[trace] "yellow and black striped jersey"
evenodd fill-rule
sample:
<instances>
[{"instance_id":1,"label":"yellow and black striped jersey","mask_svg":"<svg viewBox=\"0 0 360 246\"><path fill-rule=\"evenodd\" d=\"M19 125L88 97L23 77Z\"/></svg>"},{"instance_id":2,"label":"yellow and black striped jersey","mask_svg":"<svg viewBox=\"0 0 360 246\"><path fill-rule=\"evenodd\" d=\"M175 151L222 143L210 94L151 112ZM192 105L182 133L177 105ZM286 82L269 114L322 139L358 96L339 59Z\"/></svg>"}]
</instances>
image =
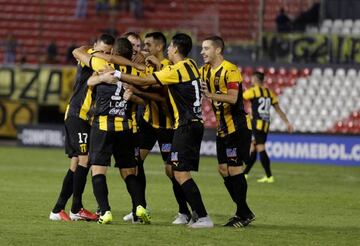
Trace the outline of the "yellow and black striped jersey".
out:
<instances>
[{"instance_id":1,"label":"yellow and black striped jersey","mask_svg":"<svg viewBox=\"0 0 360 246\"><path fill-rule=\"evenodd\" d=\"M252 124L253 128L261 131L268 132L270 123L270 110L271 106L279 102L276 96L273 91L265 87L256 85L244 91L243 96L245 100L251 100L252 118Z\"/></svg>"},{"instance_id":2,"label":"yellow and black striped jersey","mask_svg":"<svg viewBox=\"0 0 360 246\"><path fill-rule=\"evenodd\" d=\"M94 107L94 118L93 125L101 130L108 131L122 131L131 129L135 126L137 129L136 117L133 123L133 113L138 108L134 106L132 102L129 102L123 99L123 95L125 91L123 87L123 83L119 81L116 85L104 83L99 84L94 87L95 100ZM124 73L139 76L144 76L141 72L130 66L122 66L115 64L111 64L100 58L93 57L91 60L91 65L94 71L99 71L108 65Z\"/></svg>"},{"instance_id":3,"label":"yellow and black striped jersey","mask_svg":"<svg viewBox=\"0 0 360 246\"><path fill-rule=\"evenodd\" d=\"M161 71L154 72L153 75L158 82L163 85L168 85L168 89L170 101L174 116L174 127L175 129L192 121L202 121L201 101L200 86L200 74L196 63L191 59L186 59L173 65L165 66Z\"/></svg>"},{"instance_id":4,"label":"yellow and black striped jersey","mask_svg":"<svg viewBox=\"0 0 360 246\"><path fill-rule=\"evenodd\" d=\"M251 129L250 120L244 109L242 94L242 76L236 65L233 64L228 61L224 60L219 67L212 69L210 64L205 64L200 70L202 81L205 81L211 93L223 94L227 94L228 90L234 86L239 91L237 100L235 104L232 104L224 102L212 101L213 109L216 117L217 125L217 136L223 137L234 132L239 129L247 128Z\"/></svg>"},{"instance_id":5,"label":"yellow and black striped jersey","mask_svg":"<svg viewBox=\"0 0 360 246\"><path fill-rule=\"evenodd\" d=\"M170 108L164 105L163 105L159 102L151 100L148 100L145 109L143 117L144 120L149 123L152 127L157 128L161 128L172 129L173 127L173 114L170 109ZM161 62L161 69L171 64L169 60L164 58ZM147 66L146 69L146 74L153 74L154 70L154 66Z\"/></svg>"},{"instance_id":6,"label":"yellow and black striped jersey","mask_svg":"<svg viewBox=\"0 0 360 246\"><path fill-rule=\"evenodd\" d=\"M80 118L86 121L90 119L89 112L91 107L92 101L92 89L87 86L87 81L92 74L93 73L93 69L84 65L83 63L78 63L78 72L76 81L73 89L73 93L67 106L65 114L65 119L71 116ZM93 54L97 52L90 48L87 52L90 54Z\"/></svg>"}]
</instances>

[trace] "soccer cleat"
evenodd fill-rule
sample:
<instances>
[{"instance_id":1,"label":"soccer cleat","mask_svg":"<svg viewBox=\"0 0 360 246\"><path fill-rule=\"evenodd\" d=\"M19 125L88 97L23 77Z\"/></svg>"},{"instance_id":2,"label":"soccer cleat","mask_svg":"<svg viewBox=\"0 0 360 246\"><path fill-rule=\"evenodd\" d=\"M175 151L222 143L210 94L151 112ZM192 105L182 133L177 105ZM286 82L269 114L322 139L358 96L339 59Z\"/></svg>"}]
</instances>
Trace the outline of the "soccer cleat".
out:
<instances>
[{"instance_id":1,"label":"soccer cleat","mask_svg":"<svg viewBox=\"0 0 360 246\"><path fill-rule=\"evenodd\" d=\"M76 221L81 220L92 221L96 221L98 219L98 215L91 212L83 208L82 207L78 213L72 213L71 210L69 214L71 219L71 220Z\"/></svg>"},{"instance_id":2,"label":"soccer cleat","mask_svg":"<svg viewBox=\"0 0 360 246\"><path fill-rule=\"evenodd\" d=\"M124 216L123 219L124 221L128 222L133 221L134 217L133 219L133 214L131 211L130 213Z\"/></svg>"},{"instance_id":3,"label":"soccer cleat","mask_svg":"<svg viewBox=\"0 0 360 246\"><path fill-rule=\"evenodd\" d=\"M246 174L244 175L246 180L248 179L248 174Z\"/></svg>"},{"instance_id":4,"label":"soccer cleat","mask_svg":"<svg viewBox=\"0 0 360 246\"><path fill-rule=\"evenodd\" d=\"M150 224L151 222L151 217L148 210L143 207L144 206L139 205L138 207L137 205L136 212L136 216L140 218L141 223L146 224Z\"/></svg>"},{"instance_id":5,"label":"soccer cleat","mask_svg":"<svg viewBox=\"0 0 360 246\"><path fill-rule=\"evenodd\" d=\"M97 207L95 214L99 217L101 215L101 211L100 207Z\"/></svg>"},{"instance_id":6,"label":"soccer cleat","mask_svg":"<svg viewBox=\"0 0 360 246\"><path fill-rule=\"evenodd\" d=\"M250 222L246 219L243 219L237 216L235 216L229 219L229 221L225 224L223 225L226 227L232 227L239 228L247 226Z\"/></svg>"},{"instance_id":7,"label":"soccer cleat","mask_svg":"<svg viewBox=\"0 0 360 246\"><path fill-rule=\"evenodd\" d=\"M71 221L71 219L67 213L63 210L62 209L59 213L55 213L51 212L49 218L50 220L55 221Z\"/></svg>"},{"instance_id":8,"label":"soccer cleat","mask_svg":"<svg viewBox=\"0 0 360 246\"><path fill-rule=\"evenodd\" d=\"M249 224L256 220L256 218L255 214L252 213L248 215L246 219L248 223Z\"/></svg>"},{"instance_id":9,"label":"soccer cleat","mask_svg":"<svg viewBox=\"0 0 360 246\"><path fill-rule=\"evenodd\" d=\"M214 226L214 224L210 217L207 215L206 217L202 217L197 219L197 221L189 225L188 224L188 228L193 228L197 229L204 228L213 228Z\"/></svg>"},{"instance_id":10,"label":"soccer cleat","mask_svg":"<svg viewBox=\"0 0 360 246\"><path fill-rule=\"evenodd\" d=\"M189 226L193 224L198 220L198 216L196 212L194 210L192 214L192 215L188 223L187 222L187 226Z\"/></svg>"},{"instance_id":11,"label":"soccer cleat","mask_svg":"<svg viewBox=\"0 0 360 246\"><path fill-rule=\"evenodd\" d=\"M274 183L275 181L273 176L267 177L268 176L264 176L263 178L257 180L258 183Z\"/></svg>"},{"instance_id":12,"label":"soccer cleat","mask_svg":"<svg viewBox=\"0 0 360 246\"><path fill-rule=\"evenodd\" d=\"M175 220L171 223L177 225L181 225L188 224L190 220L190 216L186 214L179 213L175 216Z\"/></svg>"},{"instance_id":13,"label":"soccer cleat","mask_svg":"<svg viewBox=\"0 0 360 246\"><path fill-rule=\"evenodd\" d=\"M100 215L100 216L97 222L99 224L108 224L112 222L113 218L111 212L112 211L106 211L104 215Z\"/></svg>"}]
</instances>

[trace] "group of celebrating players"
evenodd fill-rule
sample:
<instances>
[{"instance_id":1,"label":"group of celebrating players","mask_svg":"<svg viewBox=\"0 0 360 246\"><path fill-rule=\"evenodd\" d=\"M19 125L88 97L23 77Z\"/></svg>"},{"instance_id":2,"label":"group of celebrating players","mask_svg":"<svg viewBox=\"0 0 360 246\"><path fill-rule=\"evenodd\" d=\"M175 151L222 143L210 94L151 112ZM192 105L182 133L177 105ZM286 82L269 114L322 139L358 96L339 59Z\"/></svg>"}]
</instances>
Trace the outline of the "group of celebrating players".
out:
<instances>
[{"instance_id":1,"label":"group of celebrating players","mask_svg":"<svg viewBox=\"0 0 360 246\"><path fill-rule=\"evenodd\" d=\"M138 34L130 32L115 40L111 35L105 34L101 35L93 47L81 47L74 50L73 55L79 62L79 70L73 93L65 114L65 137L66 153L71 159L71 165L64 179L59 197L50 215L50 220L94 220L101 224L107 224L113 220L109 203L106 176L107 169L111 164L111 156L115 158L115 163L125 183L132 202L132 211L122 219L136 223L150 224L151 218L145 198L146 180L144 169L144 160L157 141L164 161L166 174L172 182L173 192L179 207L178 213L172 224L183 224L191 228L210 228L215 225L207 212L199 189L191 175L191 171L199 171L200 147L204 130L201 105L203 97L211 100L217 123L217 131L216 142L219 174L223 177L225 186L236 206L236 213L223 225L231 227L245 227L256 219L247 202L247 182L245 176L256 159L257 151L267 174L260 182L274 182L270 169L270 162L264 147L269 126L270 105L273 105L292 132L292 127L279 106L275 95L263 85L264 75L258 71L252 75L254 86L243 94L241 74L236 65L224 59L223 54L225 46L222 38L217 36L208 37L203 41L201 54L205 64L200 68L188 55L192 48L192 38L186 34L180 33L173 36L167 50L167 58L165 58L166 38L161 32L148 33L145 37L143 50L141 50L141 40ZM91 169L93 192L99 207L96 214L84 209L82 197L89 169ZM244 109L243 99L251 100L252 104L252 121ZM69 215L64 210L67 202L72 194L73 200ZM256 146L250 154L252 131L255 139Z\"/></svg>"}]
</instances>

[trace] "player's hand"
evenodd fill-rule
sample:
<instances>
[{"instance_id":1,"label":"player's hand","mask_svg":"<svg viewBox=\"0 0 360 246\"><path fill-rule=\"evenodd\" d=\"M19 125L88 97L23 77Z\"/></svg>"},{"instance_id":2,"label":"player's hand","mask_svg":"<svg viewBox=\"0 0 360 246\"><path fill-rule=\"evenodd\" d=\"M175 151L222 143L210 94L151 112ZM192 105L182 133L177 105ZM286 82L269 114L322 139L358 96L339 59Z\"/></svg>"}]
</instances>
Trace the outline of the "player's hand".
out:
<instances>
[{"instance_id":1,"label":"player's hand","mask_svg":"<svg viewBox=\"0 0 360 246\"><path fill-rule=\"evenodd\" d=\"M126 89L123 95L123 99L127 101L130 100L131 96L133 95L133 91L129 89Z\"/></svg>"},{"instance_id":2,"label":"player's hand","mask_svg":"<svg viewBox=\"0 0 360 246\"><path fill-rule=\"evenodd\" d=\"M134 66L137 70L144 72L146 68L147 67L143 64L139 63L135 63Z\"/></svg>"},{"instance_id":3,"label":"player's hand","mask_svg":"<svg viewBox=\"0 0 360 246\"><path fill-rule=\"evenodd\" d=\"M145 58L143 54L141 53L137 53L137 54L133 56L132 60L134 63L143 64L144 64L145 60Z\"/></svg>"},{"instance_id":4,"label":"player's hand","mask_svg":"<svg viewBox=\"0 0 360 246\"><path fill-rule=\"evenodd\" d=\"M159 69L160 71L161 63L154 55L149 55L151 56L146 57L145 62L146 65L152 65L156 67L158 71Z\"/></svg>"},{"instance_id":5,"label":"player's hand","mask_svg":"<svg viewBox=\"0 0 360 246\"><path fill-rule=\"evenodd\" d=\"M292 133L294 130L294 128L292 124L290 123L285 124L287 125L287 129L289 133Z\"/></svg>"},{"instance_id":6,"label":"player's hand","mask_svg":"<svg viewBox=\"0 0 360 246\"><path fill-rule=\"evenodd\" d=\"M128 89L134 91L134 89L133 85L131 85L127 83L123 83L123 87L125 90Z\"/></svg>"},{"instance_id":7,"label":"player's hand","mask_svg":"<svg viewBox=\"0 0 360 246\"><path fill-rule=\"evenodd\" d=\"M209 92L206 82L202 81L201 80L200 86L201 84L201 91L205 97L209 97L210 92Z\"/></svg>"},{"instance_id":8,"label":"player's hand","mask_svg":"<svg viewBox=\"0 0 360 246\"><path fill-rule=\"evenodd\" d=\"M115 76L114 78L114 71L107 71L107 72L99 74L100 80L100 81L111 84L115 84L118 80Z\"/></svg>"}]
</instances>

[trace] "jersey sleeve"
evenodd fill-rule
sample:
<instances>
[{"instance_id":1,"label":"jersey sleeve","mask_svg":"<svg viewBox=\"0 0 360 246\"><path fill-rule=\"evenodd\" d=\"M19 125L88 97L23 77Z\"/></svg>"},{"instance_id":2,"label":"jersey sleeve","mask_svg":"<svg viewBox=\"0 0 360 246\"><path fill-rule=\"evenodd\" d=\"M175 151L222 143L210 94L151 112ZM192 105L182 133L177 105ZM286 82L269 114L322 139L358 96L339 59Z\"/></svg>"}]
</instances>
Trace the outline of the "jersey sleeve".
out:
<instances>
[{"instance_id":1,"label":"jersey sleeve","mask_svg":"<svg viewBox=\"0 0 360 246\"><path fill-rule=\"evenodd\" d=\"M96 57L91 57L90 62L90 68L94 70L96 72L100 72L98 71L105 69L108 64L108 62L103 59Z\"/></svg>"},{"instance_id":2,"label":"jersey sleeve","mask_svg":"<svg viewBox=\"0 0 360 246\"><path fill-rule=\"evenodd\" d=\"M277 103L278 103L278 99L274 92L271 90L270 91L270 95L272 103L271 104L273 105Z\"/></svg>"},{"instance_id":3,"label":"jersey sleeve","mask_svg":"<svg viewBox=\"0 0 360 246\"><path fill-rule=\"evenodd\" d=\"M177 70L173 69L171 66L167 66L162 69L162 70L154 72L153 75L157 82L163 85L165 85L176 84L180 82Z\"/></svg>"},{"instance_id":4,"label":"jersey sleeve","mask_svg":"<svg viewBox=\"0 0 360 246\"><path fill-rule=\"evenodd\" d=\"M252 88L248 89L243 92L243 98L246 100L252 100L250 99L254 98L255 94L254 96L254 92Z\"/></svg>"},{"instance_id":5,"label":"jersey sleeve","mask_svg":"<svg viewBox=\"0 0 360 246\"><path fill-rule=\"evenodd\" d=\"M226 77L226 81L229 83L236 82L238 83L242 83L242 77L240 72L237 67L233 67L235 68L230 68L227 73Z\"/></svg>"}]
</instances>

